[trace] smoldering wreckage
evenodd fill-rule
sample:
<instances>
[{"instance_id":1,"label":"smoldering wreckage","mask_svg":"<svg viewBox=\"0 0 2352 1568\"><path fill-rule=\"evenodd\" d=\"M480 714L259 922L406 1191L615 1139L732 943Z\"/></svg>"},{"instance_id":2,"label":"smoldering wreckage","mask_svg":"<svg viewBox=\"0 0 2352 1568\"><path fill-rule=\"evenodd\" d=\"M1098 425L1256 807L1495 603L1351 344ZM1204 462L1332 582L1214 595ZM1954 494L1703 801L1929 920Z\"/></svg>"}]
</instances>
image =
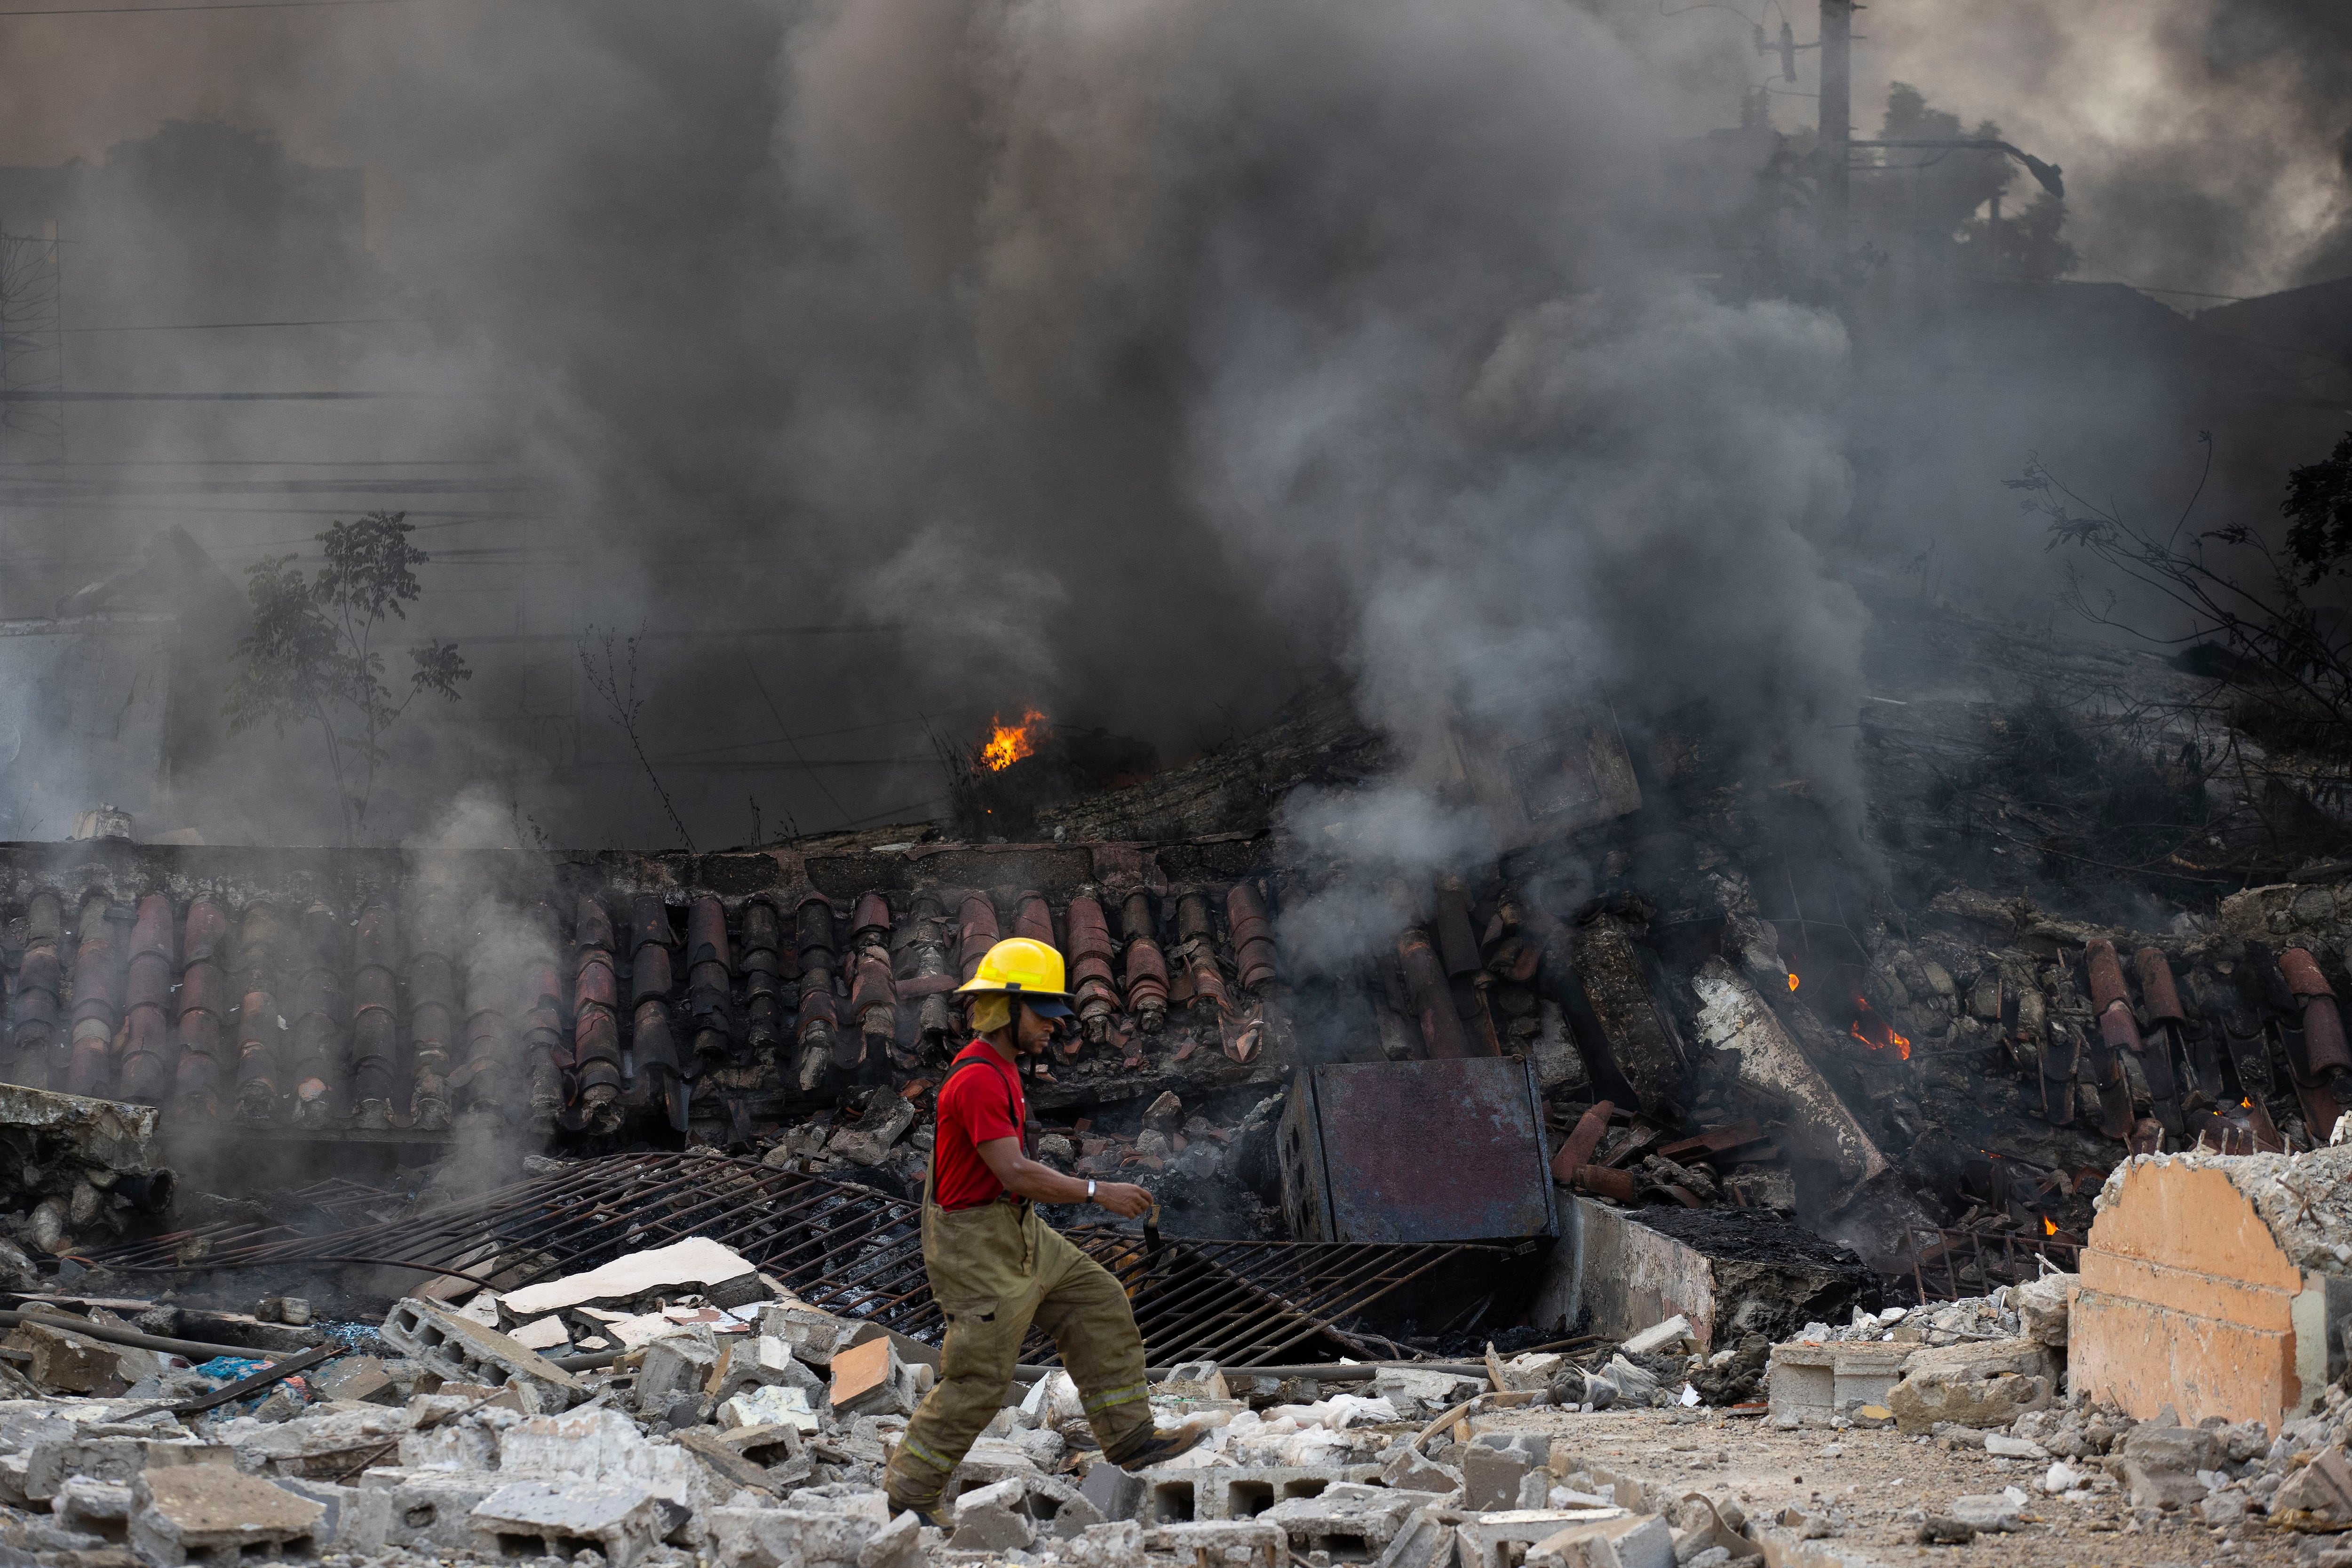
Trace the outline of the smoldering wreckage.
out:
<instances>
[{"instance_id":1,"label":"smoldering wreckage","mask_svg":"<svg viewBox=\"0 0 2352 1568\"><path fill-rule=\"evenodd\" d=\"M1457 785L1503 850L1482 874L1362 887L1345 816L1309 834L1232 820L1234 799L1379 780L1383 749L1333 704L1306 706L1254 748L1104 793L1071 792L1041 757L1025 842L956 841L933 826L713 855L254 851L95 840L0 847L9 1005L0 1115L8 1206L0 1249L0 1556L36 1563L525 1561L892 1568L922 1563L1833 1565L1945 1550L2016 1560L2352 1562L2346 1316L2352 1315L2352 1151L2336 1145L2352 888L2317 873L2245 889L2153 931L2099 925L1951 879L1915 906L1807 920L1750 874L1775 792L1601 713L1546 738L1462 730ZM1156 1419L1213 1423L1208 1443L1134 1476L1103 1461L1050 1342L1034 1335L1007 1405L950 1482L943 1530L887 1507L882 1468L940 1359L918 1228L931 1098L961 1026L951 993L993 941L1020 933L1066 955L1080 1031L1027 1070L1039 1158L1153 1190L1152 1223L1046 1214L1127 1288L1145 1342ZM1395 916L1378 954L1337 973L1288 961L1284 911L1370 897ZM1019 806L1020 770L980 784Z\"/></svg>"}]
</instances>

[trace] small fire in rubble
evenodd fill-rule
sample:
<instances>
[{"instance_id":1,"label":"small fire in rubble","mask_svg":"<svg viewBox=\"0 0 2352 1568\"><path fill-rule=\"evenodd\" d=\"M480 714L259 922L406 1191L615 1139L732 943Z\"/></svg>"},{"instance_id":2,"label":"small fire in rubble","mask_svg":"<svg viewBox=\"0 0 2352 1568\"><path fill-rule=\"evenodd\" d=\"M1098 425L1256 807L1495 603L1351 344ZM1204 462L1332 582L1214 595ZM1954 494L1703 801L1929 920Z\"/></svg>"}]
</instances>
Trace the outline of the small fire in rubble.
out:
<instances>
[{"instance_id":1,"label":"small fire in rubble","mask_svg":"<svg viewBox=\"0 0 2352 1568\"><path fill-rule=\"evenodd\" d=\"M1857 1014L1849 1029L1849 1034L1874 1052L1894 1048L1901 1059L1908 1061L1911 1054L1911 1042L1877 1016L1865 998L1857 995L1854 999Z\"/></svg>"},{"instance_id":2,"label":"small fire in rubble","mask_svg":"<svg viewBox=\"0 0 2352 1568\"><path fill-rule=\"evenodd\" d=\"M1792 971L1787 974L1787 982L1789 990L1793 993L1799 989L1800 984L1800 976Z\"/></svg>"},{"instance_id":3,"label":"small fire in rubble","mask_svg":"<svg viewBox=\"0 0 2352 1568\"><path fill-rule=\"evenodd\" d=\"M2058 1227L2053 1219L2044 1215L2043 1222L2046 1236L2054 1236L2058 1234Z\"/></svg>"},{"instance_id":4,"label":"small fire in rubble","mask_svg":"<svg viewBox=\"0 0 2352 1568\"><path fill-rule=\"evenodd\" d=\"M1007 725L997 715L992 715L990 735L980 750L980 762L984 772L998 772L1034 753L1049 729L1047 716L1034 707L1026 707L1018 724Z\"/></svg>"}]
</instances>

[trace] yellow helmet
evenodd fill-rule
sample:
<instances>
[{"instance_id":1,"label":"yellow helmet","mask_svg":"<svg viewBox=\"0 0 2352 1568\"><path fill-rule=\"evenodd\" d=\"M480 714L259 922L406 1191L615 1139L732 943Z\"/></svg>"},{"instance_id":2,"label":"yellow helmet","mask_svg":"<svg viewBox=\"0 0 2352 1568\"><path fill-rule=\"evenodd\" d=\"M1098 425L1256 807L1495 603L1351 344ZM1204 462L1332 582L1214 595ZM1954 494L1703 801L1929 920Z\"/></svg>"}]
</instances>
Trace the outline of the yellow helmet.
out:
<instances>
[{"instance_id":1,"label":"yellow helmet","mask_svg":"<svg viewBox=\"0 0 2352 1568\"><path fill-rule=\"evenodd\" d=\"M1055 1016L1066 1012L1066 970L1063 956L1052 946L1034 939L1016 937L999 941L983 956L971 979L958 988L961 993L994 993L1018 995L1023 1001L1050 1004L1033 1008L1043 1016Z\"/></svg>"}]
</instances>

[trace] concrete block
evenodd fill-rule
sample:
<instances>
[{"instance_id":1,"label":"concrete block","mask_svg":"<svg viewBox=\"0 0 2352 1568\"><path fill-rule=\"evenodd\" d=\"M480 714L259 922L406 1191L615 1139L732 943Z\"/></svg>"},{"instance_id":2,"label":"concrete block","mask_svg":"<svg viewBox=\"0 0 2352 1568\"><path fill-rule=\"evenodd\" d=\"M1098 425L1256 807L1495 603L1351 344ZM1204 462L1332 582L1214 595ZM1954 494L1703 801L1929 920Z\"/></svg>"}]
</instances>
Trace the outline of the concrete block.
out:
<instances>
[{"instance_id":1,"label":"concrete block","mask_svg":"<svg viewBox=\"0 0 2352 1568\"><path fill-rule=\"evenodd\" d=\"M1036 1541L1035 1522L1029 1513L1025 1485L1016 1479L970 1490L958 1497L952 1508L953 1532L947 1542L950 1550L997 1552L1025 1550Z\"/></svg>"},{"instance_id":2,"label":"concrete block","mask_svg":"<svg viewBox=\"0 0 2352 1568\"><path fill-rule=\"evenodd\" d=\"M68 1476L61 1482L51 1506L60 1528L118 1541L122 1541L132 1508L131 1489L128 1483L113 1483L79 1476Z\"/></svg>"},{"instance_id":3,"label":"concrete block","mask_svg":"<svg viewBox=\"0 0 2352 1568\"><path fill-rule=\"evenodd\" d=\"M2134 1427L2126 1436L2122 1448L2126 1483L2134 1507L2171 1509L2191 1507L2205 1497L2207 1489L2197 1472L2212 1470L2221 1460L2221 1444L2213 1432L2199 1428L2142 1425Z\"/></svg>"},{"instance_id":4,"label":"concrete block","mask_svg":"<svg viewBox=\"0 0 2352 1568\"><path fill-rule=\"evenodd\" d=\"M1416 1448L1400 1447L1392 1452L1379 1472L1383 1483L1394 1489L1437 1494L1448 1493L1465 1485L1465 1478L1460 1469L1431 1461Z\"/></svg>"},{"instance_id":5,"label":"concrete block","mask_svg":"<svg viewBox=\"0 0 2352 1568\"><path fill-rule=\"evenodd\" d=\"M2268 1508L2272 1519L2290 1527L2318 1531L2336 1531L2352 1526L2352 1467L2342 1446L2320 1451L2305 1467L2292 1473L2273 1497Z\"/></svg>"},{"instance_id":6,"label":"concrete block","mask_svg":"<svg viewBox=\"0 0 2352 1568\"><path fill-rule=\"evenodd\" d=\"M1132 1521L1139 1515L1145 1489L1142 1480L1107 1460L1098 1460L1087 1469L1080 1489L1082 1494L1108 1521Z\"/></svg>"},{"instance_id":7,"label":"concrete block","mask_svg":"<svg viewBox=\"0 0 2352 1568\"><path fill-rule=\"evenodd\" d=\"M788 1426L804 1434L815 1434L824 1423L812 1394L805 1388L781 1384L749 1388L722 1402L716 1414L719 1426L729 1429L755 1428Z\"/></svg>"},{"instance_id":8,"label":"concrete block","mask_svg":"<svg viewBox=\"0 0 2352 1568\"><path fill-rule=\"evenodd\" d=\"M1696 1348L1696 1342L1692 1323L1686 1316L1677 1314L1625 1339L1620 1348L1624 1354L1636 1355L1654 1353L1673 1347L1680 1349Z\"/></svg>"},{"instance_id":9,"label":"concrete block","mask_svg":"<svg viewBox=\"0 0 2352 1568\"><path fill-rule=\"evenodd\" d=\"M1409 1515L1375 1563L1374 1568L1454 1568L1459 1552L1455 1523L1461 1515L1454 1510L1423 1505Z\"/></svg>"},{"instance_id":10,"label":"concrete block","mask_svg":"<svg viewBox=\"0 0 2352 1568\"><path fill-rule=\"evenodd\" d=\"M362 1472L359 1489L385 1493L384 1545L425 1552L469 1553L476 1545L469 1515L474 1506L513 1478L489 1472L415 1470L397 1467L381 1467Z\"/></svg>"},{"instance_id":11,"label":"concrete block","mask_svg":"<svg viewBox=\"0 0 2352 1568\"><path fill-rule=\"evenodd\" d=\"M758 1331L761 1335L781 1339L791 1347L796 1358L813 1367L827 1370L836 1351L848 1348L861 1324L806 1306L781 1303L765 1306L759 1316Z\"/></svg>"},{"instance_id":12,"label":"concrete block","mask_svg":"<svg viewBox=\"0 0 2352 1568\"><path fill-rule=\"evenodd\" d=\"M911 1511L903 1511L874 1531L860 1548L855 1568L919 1568L926 1560L920 1539L921 1526L917 1515Z\"/></svg>"},{"instance_id":13,"label":"concrete block","mask_svg":"<svg viewBox=\"0 0 2352 1568\"><path fill-rule=\"evenodd\" d=\"M1848 1415L1860 1406L1884 1405L1901 1376L1904 1364L1918 1349L1917 1345L1868 1342L1790 1342L1773 1346L1767 1365L1768 1415L1777 1425L1828 1425L1836 1415Z\"/></svg>"},{"instance_id":14,"label":"concrete block","mask_svg":"<svg viewBox=\"0 0 2352 1568\"><path fill-rule=\"evenodd\" d=\"M538 1415L560 1412L587 1396L588 1389L578 1378L505 1335L438 1305L411 1298L397 1303L381 1328L382 1337L403 1353L447 1382L467 1382L498 1388L515 1387L526 1410Z\"/></svg>"},{"instance_id":15,"label":"concrete block","mask_svg":"<svg viewBox=\"0 0 2352 1568\"><path fill-rule=\"evenodd\" d=\"M314 1536L325 1550L373 1554L384 1549L389 1536L393 1492L295 1477L276 1477L273 1481L289 1491L320 1504L325 1511Z\"/></svg>"},{"instance_id":16,"label":"concrete block","mask_svg":"<svg viewBox=\"0 0 2352 1568\"><path fill-rule=\"evenodd\" d=\"M333 1401L362 1402L394 1405L402 1403L398 1386L379 1359L366 1356L349 1356L331 1361L316 1373L316 1386L323 1398Z\"/></svg>"},{"instance_id":17,"label":"concrete block","mask_svg":"<svg viewBox=\"0 0 2352 1568\"><path fill-rule=\"evenodd\" d=\"M529 1558L551 1555L567 1560L584 1549L599 1550L612 1568L628 1568L687 1521L686 1509L635 1485L584 1484L526 1481L503 1486L475 1507L469 1516L482 1555L495 1559Z\"/></svg>"},{"instance_id":18,"label":"concrete block","mask_svg":"<svg viewBox=\"0 0 2352 1568\"><path fill-rule=\"evenodd\" d=\"M26 1321L12 1331L5 1342L8 1347L28 1352L26 1373L43 1390L68 1394L118 1393L136 1377L124 1377L117 1347L40 1322Z\"/></svg>"},{"instance_id":19,"label":"concrete block","mask_svg":"<svg viewBox=\"0 0 2352 1568\"><path fill-rule=\"evenodd\" d=\"M759 1387L781 1385L802 1388L810 1397L812 1407L825 1390L825 1381L794 1357L788 1343L773 1335L731 1337L719 1347L717 1367L705 1384L705 1392L722 1402L741 1392Z\"/></svg>"},{"instance_id":20,"label":"concrete block","mask_svg":"<svg viewBox=\"0 0 2352 1568\"><path fill-rule=\"evenodd\" d=\"M1295 1554L1303 1557L1317 1550L1327 1552L1336 1561L1367 1560L1384 1549L1425 1499L1410 1492L1400 1493L1383 1486L1338 1482L1313 1497L1295 1498L1277 1502L1255 1517L1284 1527Z\"/></svg>"},{"instance_id":21,"label":"concrete block","mask_svg":"<svg viewBox=\"0 0 2352 1568\"><path fill-rule=\"evenodd\" d=\"M27 1455L23 1487L26 1498L37 1503L47 1503L66 1478L72 1475L126 1487L145 1469L195 1465L235 1468L236 1452L226 1445L127 1436L67 1438L35 1443Z\"/></svg>"},{"instance_id":22,"label":"concrete block","mask_svg":"<svg viewBox=\"0 0 2352 1568\"><path fill-rule=\"evenodd\" d=\"M1601 1523L1625 1516L1627 1510L1613 1509L1548 1510L1512 1510L1464 1516L1455 1528L1462 1568L1513 1568L1514 1558L1523 1557L1528 1548L1577 1526Z\"/></svg>"},{"instance_id":23,"label":"concrete block","mask_svg":"<svg viewBox=\"0 0 2352 1568\"><path fill-rule=\"evenodd\" d=\"M678 1335L653 1342L644 1348L634 1389L635 1406L641 1415L658 1417L680 1396L699 1395L717 1368L719 1353L713 1344L691 1336Z\"/></svg>"},{"instance_id":24,"label":"concrete block","mask_svg":"<svg viewBox=\"0 0 2352 1568\"><path fill-rule=\"evenodd\" d=\"M730 1494L695 1453L674 1443L648 1440L627 1416L611 1409L595 1408L562 1415L532 1417L509 1426L500 1436L499 1465L509 1480L524 1478L604 1483L635 1482L671 1500L697 1510L716 1505Z\"/></svg>"},{"instance_id":25,"label":"concrete block","mask_svg":"<svg viewBox=\"0 0 2352 1568\"><path fill-rule=\"evenodd\" d=\"M1146 1550L1192 1559L1196 1564L1230 1564L1236 1568L1284 1568L1287 1537L1280 1526L1255 1520L1244 1521L1202 1521L1171 1522L1154 1526L1143 1531Z\"/></svg>"},{"instance_id":26,"label":"concrete block","mask_svg":"<svg viewBox=\"0 0 2352 1568\"><path fill-rule=\"evenodd\" d=\"M1149 1528L1168 1522L1250 1519L1285 1500L1314 1497L1336 1481L1370 1482L1379 1479L1379 1466L1362 1465L1343 1467L1159 1467L1139 1473L1146 1491L1139 1518Z\"/></svg>"},{"instance_id":27,"label":"concrete block","mask_svg":"<svg viewBox=\"0 0 2352 1568\"><path fill-rule=\"evenodd\" d=\"M1661 1517L1654 1515L1625 1516L1570 1527L1535 1543L1527 1551L1524 1568L1674 1568L1676 1559L1672 1531Z\"/></svg>"},{"instance_id":28,"label":"concrete block","mask_svg":"<svg viewBox=\"0 0 2352 1568\"><path fill-rule=\"evenodd\" d=\"M396 1461L402 1466L421 1468L460 1469L488 1469L497 1467L499 1447L496 1436L472 1422L440 1425L421 1432L413 1431L399 1437Z\"/></svg>"},{"instance_id":29,"label":"concrete block","mask_svg":"<svg viewBox=\"0 0 2352 1568\"><path fill-rule=\"evenodd\" d=\"M1927 1434L1943 1423L1976 1429L1999 1429L2012 1426L2021 1415L2048 1407L2053 1393L2051 1377L2004 1373L1983 1381L1954 1379L1940 1372L1907 1373L1886 1396L1885 1407L1892 1413L1899 1429L1906 1436Z\"/></svg>"},{"instance_id":30,"label":"concrete block","mask_svg":"<svg viewBox=\"0 0 2352 1568\"><path fill-rule=\"evenodd\" d=\"M1400 1368L1383 1369L1373 1380L1369 1390L1370 1396L1389 1399L1402 1419L1428 1420L1486 1388L1486 1380L1459 1374Z\"/></svg>"},{"instance_id":31,"label":"concrete block","mask_svg":"<svg viewBox=\"0 0 2352 1568\"><path fill-rule=\"evenodd\" d=\"M1094 1524L1055 1545L1055 1561L1064 1568L1130 1568L1146 1561L1143 1531L1132 1519Z\"/></svg>"},{"instance_id":32,"label":"concrete block","mask_svg":"<svg viewBox=\"0 0 2352 1568\"><path fill-rule=\"evenodd\" d=\"M706 1516L719 1561L725 1568L901 1568L901 1563L862 1563L866 1549L891 1523L877 1493L876 1506L870 1510L838 1510L796 1508L771 1509L717 1508Z\"/></svg>"},{"instance_id":33,"label":"concrete block","mask_svg":"<svg viewBox=\"0 0 2352 1568\"><path fill-rule=\"evenodd\" d=\"M1461 1456L1465 1510L1477 1511L1515 1509L1522 1479L1532 1470L1542 1468L1549 1457L1549 1439L1533 1434L1486 1434L1473 1441Z\"/></svg>"},{"instance_id":34,"label":"concrete block","mask_svg":"<svg viewBox=\"0 0 2352 1568\"><path fill-rule=\"evenodd\" d=\"M265 1479L212 1465L164 1467L142 1473L132 1487L132 1510L126 1533L131 1547L150 1563L170 1568L193 1557L234 1560L249 1556L278 1562L314 1559L320 1552L319 1531L325 1511L321 1505Z\"/></svg>"},{"instance_id":35,"label":"concrete block","mask_svg":"<svg viewBox=\"0 0 2352 1568\"><path fill-rule=\"evenodd\" d=\"M864 1343L835 1351L831 1362L830 1402L835 1415L911 1415L926 1389L929 1369L901 1361L894 1341L879 1336Z\"/></svg>"}]
</instances>

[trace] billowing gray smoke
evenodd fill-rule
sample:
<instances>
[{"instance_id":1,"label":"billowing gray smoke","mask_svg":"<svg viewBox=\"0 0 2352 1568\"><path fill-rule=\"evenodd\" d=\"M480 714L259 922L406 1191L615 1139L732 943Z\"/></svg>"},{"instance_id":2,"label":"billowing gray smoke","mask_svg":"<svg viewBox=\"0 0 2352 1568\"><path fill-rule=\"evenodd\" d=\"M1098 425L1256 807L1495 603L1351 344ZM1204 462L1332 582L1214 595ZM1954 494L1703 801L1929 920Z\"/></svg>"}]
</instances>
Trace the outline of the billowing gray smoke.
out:
<instances>
[{"instance_id":1,"label":"billowing gray smoke","mask_svg":"<svg viewBox=\"0 0 2352 1568\"><path fill-rule=\"evenodd\" d=\"M1857 56L1858 104L1868 102L1870 87L1892 78L1927 85L1939 98L1996 119L2015 140L2067 168L2069 231L2084 255L2082 276L2209 293L2252 294L2332 279L2352 269L2352 9L2332 0L2112 0L2055 5L2038 0L1957 0L1957 4L1873 5Z\"/></svg>"},{"instance_id":2,"label":"billowing gray smoke","mask_svg":"<svg viewBox=\"0 0 2352 1568\"><path fill-rule=\"evenodd\" d=\"M486 571L470 598L440 575L420 614L436 634L540 636L538 674L491 666L456 710L417 720L383 791L384 831L418 832L458 781L504 770L580 626L866 626L871 636L648 643L644 739L655 757L896 720L967 735L982 712L1030 701L1184 751L1259 722L1298 682L1339 668L1425 782L1442 715L1494 716L1538 691L1659 709L1704 694L1852 818L1851 733L1862 614L1817 552L1848 509L1850 446L1880 473L1870 546L1909 553L1938 529L1990 583L2039 540L1983 529L2028 445L2059 458L2078 430L2142 453L2148 388L1987 398L1980 425L1891 342L1856 381L1833 318L1788 302L1731 303L1690 231L1697 201L1676 157L1733 116L1754 73L1745 28L1719 11L1666 16L1634 0L1177 0L1144 6L1077 0L504 0L350 15L245 79L235 117L285 126L370 168L383 267L438 343L351 355L339 380L427 395L382 411L376 456L496 451L547 479L537 519L420 540ZM2311 218L2295 271L2322 268L2343 209L2335 53L2310 47L2343 18L2285 0L2049 9L1970 0L1971 26L1878 6L1859 60L1858 126L1875 121L1873 73L1902 76L2067 165L2094 263L2125 233L2161 252L2169 283L2231 275L2208 197L2251 217L2243 252L2282 267L2281 213ZM704 845L748 837L747 790L768 794L766 827L821 826L937 801L919 727L845 744L857 768L803 774L673 773L667 782ZM625 764L581 780L519 770L502 788L567 843L667 841L658 801ZM2092 133L2152 70L2227 103L2264 102L2210 158L2182 134ZM279 794L313 782L250 751L204 779L230 832L307 835ZM1467 825L1427 820L1411 787L1381 819L1402 865L1461 853ZM538 575L520 593L488 563L530 558ZM280 517L256 525L255 545L308 530Z\"/></svg>"},{"instance_id":3,"label":"billowing gray smoke","mask_svg":"<svg viewBox=\"0 0 2352 1568\"><path fill-rule=\"evenodd\" d=\"M784 11L709 1L686 25L620 5L488 12L371 112L404 191L394 264L490 303L472 312L506 362L536 369L541 439L571 442L583 521L610 552L586 597L604 616L869 618L911 630L845 677L869 709L1024 699L1173 743L1259 719L1299 679L1338 665L1358 678L1369 713L1424 758L1440 713L1480 714L1548 689L1664 704L1706 691L1797 750L1834 792L1845 767L1824 726L1852 715L1857 616L1807 543L1845 504L1833 426L1843 340L1832 319L1786 304L1722 305L1689 277L1667 150L1719 118L1721 94L1687 63L1648 58L1591 13L1543 0L980 5L858 0ZM673 662L666 689L724 688L738 654ZM664 558L732 558L741 568L667 574Z\"/></svg>"}]
</instances>

